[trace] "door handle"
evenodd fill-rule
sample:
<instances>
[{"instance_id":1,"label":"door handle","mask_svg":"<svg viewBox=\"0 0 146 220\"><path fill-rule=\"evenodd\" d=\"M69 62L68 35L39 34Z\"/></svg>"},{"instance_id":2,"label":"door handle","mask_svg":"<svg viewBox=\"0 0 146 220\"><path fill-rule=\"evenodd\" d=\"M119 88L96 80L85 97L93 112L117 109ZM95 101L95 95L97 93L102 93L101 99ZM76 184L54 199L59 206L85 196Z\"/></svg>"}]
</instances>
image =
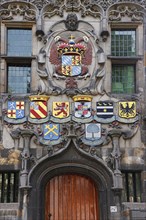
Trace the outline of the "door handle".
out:
<instances>
[{"instance_id":1,"label":"door handle","mask_svg":"<svg viewBox=\"0 0 146 220\"><path fill-rule=\"evenodd\" d=\"M48 215L48 220L51 220L52 214L50 212Z\"/></svg>"}]
</instances>

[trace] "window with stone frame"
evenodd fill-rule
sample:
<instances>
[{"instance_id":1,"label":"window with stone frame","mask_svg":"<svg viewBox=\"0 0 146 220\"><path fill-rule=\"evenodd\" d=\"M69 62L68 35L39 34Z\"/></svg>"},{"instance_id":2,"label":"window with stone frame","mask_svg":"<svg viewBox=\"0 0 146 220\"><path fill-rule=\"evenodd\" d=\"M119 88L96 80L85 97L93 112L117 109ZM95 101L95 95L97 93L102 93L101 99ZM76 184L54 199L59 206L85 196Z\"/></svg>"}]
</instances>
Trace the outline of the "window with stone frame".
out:
<instances>
[{"instance_id":1,"label":"window with stone frame","mask_svg":"<svg viewBox=\"0 0 146 220\"><path fill-rule=\"evenodd\" d=\"M124 188L123 189L122 198L123 202L141 202L141 174L140 172L130 171L122 171L123 180L123 184Z\"/></svg>"},{"instance_id":2,"label":"window with stone frame","mask_svg":"<svg viewBox=\"0 0 146 220\"><path fill-rule=\"evenodd\" d=\"M15 172L8 171L4 172L6 171L0 171L0 203L13 203L18 202L18 197L19 181L19 172L13 171Z\"/></svg>"},{"instance_id":3,"label":"window with stone frame","mask_svg":"<svg viewBox=\"0 0 146 220\"><path fill-rule=\"evenodd\" d=\"M112 78L111 83L112 83L111 87L111 91L112 93L121 94L130 94L135 93L136 88L135 84L136 80L136 58L135 60L136 54L136 29L112 29L111 32L111 46L112 66Z\"/></svg>"},{"instance_id":4,"label":"window with stone frame","mask_svg":"<svg viewBox=\"0 0 146 220\"><path fill-rule=\"evenodd\" d=\"M31 58L32 52L32 30L29 28L7 28L7 55L6 59L7 65L7 92L10 93L14 93L18 94L29 93L30 91L31 70L31 62L32 56Z\"/></svg>"}]
</instances>

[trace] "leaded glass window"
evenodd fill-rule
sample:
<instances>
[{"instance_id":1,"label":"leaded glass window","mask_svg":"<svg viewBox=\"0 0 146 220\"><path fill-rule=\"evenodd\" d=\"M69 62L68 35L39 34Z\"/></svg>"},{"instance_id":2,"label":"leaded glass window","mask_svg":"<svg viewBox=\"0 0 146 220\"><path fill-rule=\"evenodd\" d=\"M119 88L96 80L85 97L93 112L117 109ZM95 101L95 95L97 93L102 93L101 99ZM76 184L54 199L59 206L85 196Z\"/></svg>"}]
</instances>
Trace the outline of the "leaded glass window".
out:
<instances>
[{"instance_id":1,"label":"leaded glass window","mask_svg":"<svg viewBox=\"0 0 146 220\"><path fill-rule=\"evenodd\" d=\"M135 30L112 30L111 35L111 55L114 56L135 56L136 54L136 34Z\"/></svg>"},{"instance_id":2,"label":"leaded glass window","mask_svg":"<svg viewBox=\"0 0 146 220\"><path fill-rule=\"evenodd\" d=\"M32 30L30 29L24 29L8 28L7 47L7 55L10 56L31 56L32 50Z\"/></svg>"},{"instance_id":3,"label":"leaded glass window","mask_svg":"<svg viewBox=\"0 0 146 220\"><path fill-rule=\"evenodd\" d=\"M19 180L19 173L17 172L0 172L0 202L3 203L7 203L18 202L18 196Z\"/></svg>"},{"instance_id":4,"label":"leaded glass window","mask_svg":"<svg viewBox=\"0 0 146 220\"><path fill-rule=\"evenodd\" d=\"M114 64L112 67L112 92L115 93L125 93L130 94L135 92L135 66L133 65L118 65Z\"/></svg>"},{"instance_id":5,"label":"leaded glass window","mask_svg":"<svg viewBox=\"0 0 146 220\"><path fill-rule=\"evenodd\" d=\"M19 94L25 93L29 93L30 91L30 87L31 69L30 65L25 64L21 65L16 64L10 64L12 65L8 65L8 92L11 93L21 93Z\"/></svg>"},{"instance_id":6,"label":"leaded glass window","mask_svg":"<svg viewBox=\"0 0 146 220\"><path fill-rule=\"evenodd\" d=\"M128 202L141 202L141 176L140 172L122 172L123 178L123 183L124 187L123 192L123 199L121 200Z\"/></svg>"}]
</instances>

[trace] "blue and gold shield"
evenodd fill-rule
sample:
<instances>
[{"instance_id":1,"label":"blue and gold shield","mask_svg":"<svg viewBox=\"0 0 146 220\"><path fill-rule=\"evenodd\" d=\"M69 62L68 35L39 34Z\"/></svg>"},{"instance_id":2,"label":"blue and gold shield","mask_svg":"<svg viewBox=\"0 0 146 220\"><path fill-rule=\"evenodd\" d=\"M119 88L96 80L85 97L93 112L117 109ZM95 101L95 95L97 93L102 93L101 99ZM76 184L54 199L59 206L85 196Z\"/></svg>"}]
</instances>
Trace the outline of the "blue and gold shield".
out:
<instances>
[{"instance_id":1,"label":"blue and gold shield","mask_svg":"<svg viewBox=\"0 0 146 220\"><path fill-rule=\"evenodd\" d=\"M24 101L8 101L8 105L7 116L9 118L16 119L20 119L24 118L25 115L24 110Z\"/></svg>"},{"instance_id":2,"label":"blue and gold shield","mask_svg":"<svg viewBox=\"0 0 146 220\"><path fill-rule=\"evenodd\" d=\"M45 124L43 124L43 139L46 140L50 140L50 141L54 140L58 140L60 136L60 126L59 124L47 123Z\"/></svg>"},{"instance_id":3,"label":"blue and gold shield","mask_svg":"<svg viewBox=\"0 0 146 220\"><path fill-rule=\"evenodd\" d=\"M77 76L81 74L81 56L79 55L62 55L62 74L68 76Z\"/></svg>"}]
</instances>

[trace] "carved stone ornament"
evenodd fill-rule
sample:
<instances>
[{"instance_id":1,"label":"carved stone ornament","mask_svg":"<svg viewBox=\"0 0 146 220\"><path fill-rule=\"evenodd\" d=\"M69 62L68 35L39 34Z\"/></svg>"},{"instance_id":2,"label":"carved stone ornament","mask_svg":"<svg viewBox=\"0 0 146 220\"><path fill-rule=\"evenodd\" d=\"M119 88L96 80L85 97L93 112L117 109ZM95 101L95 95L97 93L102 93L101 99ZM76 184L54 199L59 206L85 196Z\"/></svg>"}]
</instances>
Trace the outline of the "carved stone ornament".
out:
<instances>
[{"instance_id":1,"label":"carved stone ornament","mask_svg":"<svg viewBox=\"0 0 146 220\"><path fill-rule=\"evenodd\" d=\"M55 1L49 0L23 0L23 2L28 2L34 5L41 11L43 8L46 16L50 17L56 14L56 15L63 16L64 10L68 11L69 12L81 11L81 15L83 16L90 15L95 17L100 16L100 11L101 13L102 9L106 11L109 7L117 3L128 3L135 3L146 8L145 0L93 0L75 0L77 1L69 0L53 0ZM0 4L12 2L12 0L1 0Z\"/></svg>"},{"instance_id":2,"label":"carved stone ornament","mask_svg":"<svg viewBox=\"0 0 146 220\"><path fill-rule=\"evenodd\" d=\"M22 2L18 2L14 1L13 3L12 0L10 5L9 2L6 3L0 6L0 15L1 19L7 20L11 20L14 19L14 16L18 15L22 16L23 20L26 20L31 21L35 20L36 16L36 11L35 7L28 3Z\"/></svg>"},{"instance_id":3,"label":"carved stone ornament","mask_svg":"<svg viewBox=\"0 0 146 220\"><path fill-rule=\"evenodd\" d=\"M112 21L121 21L122 17L127 16L132 19L130 20L133 21L142 21L144 17L144 12L142 12L142 10L137 8L137 6L136 6L132 4L132 5L125 4L123 5L124 4L116 6L109 12L109 20Z\"/></svg>"},{"instance_id":4,"label":"carved stone ornament","mask_svg":"<svg viewBox=\"0 0 146 220\"><path fill-rule=\"evenodd\" d=\"M105 74L105 55L103 50L98 44L98 37L94 34L94 30L92 26L85 22L78 21L76 17L75 26L70 26L66 20L55 24L50 30L48 34L44 38L44 47L42 47L38 55L38 69L37 71L40 78L38 89L39 94L55 95L62 94L66 94L72 96L78 94L89 94L94 95L103 93L104 87L103 82ZM82 27L83 31L79 31ZM72 32L71 29L76 29ZM63 31L65 28L68 30ZM67 20L68 18L71 16L67 16ZM79 28L76 30L77 26ZM60 29L58 32L58 28ZM92 55L95 54L95 56Z\"/></svg>"},{"instance_id":5,"label":"carved stone ornament","mask_svg":"<svg viewBox=\"0 0 146 220\"><path fill-rule=\"evenodd\" d=\"M73 14L68 14L67 19L66 17L65 25L67 29L67 30L74 31L78 29L78 20L76 14L75 14L71 13Z\"/></svg>"}]
</instances>

